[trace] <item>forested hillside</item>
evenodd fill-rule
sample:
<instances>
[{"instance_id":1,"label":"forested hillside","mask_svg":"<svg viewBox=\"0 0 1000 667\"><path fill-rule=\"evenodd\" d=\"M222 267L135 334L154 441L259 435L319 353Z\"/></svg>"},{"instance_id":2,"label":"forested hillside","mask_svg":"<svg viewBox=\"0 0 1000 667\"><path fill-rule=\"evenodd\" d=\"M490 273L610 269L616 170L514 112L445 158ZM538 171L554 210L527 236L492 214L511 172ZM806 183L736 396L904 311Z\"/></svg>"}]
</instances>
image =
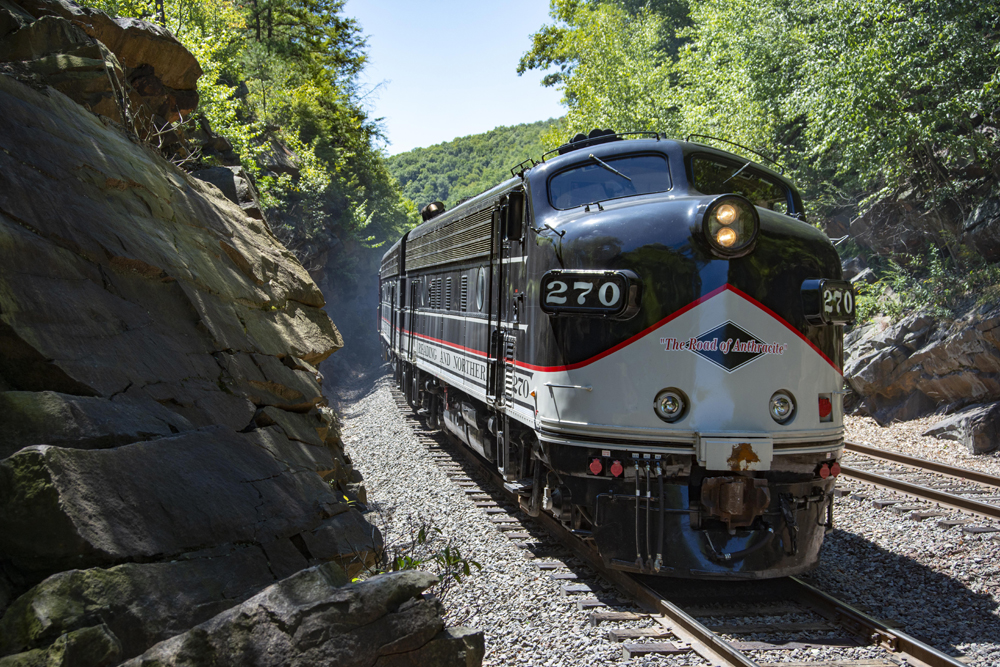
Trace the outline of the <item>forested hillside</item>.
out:
<instances>
[{"instance_id":1,"label":"forested hillside","mask_svg":"<svg viewBox=\"0 0 1000 667\"><path fill-rule=\"evenodd\" d=\"M550 147L578 131L609 127L618 130L659 130L676 137L699 132L734 141L774 156L803 191L813 222L822 225L832 237L850 236L839 248L874 268L876 283L862 287L866 314L896 316L921 306L948 313L973 299L995 299L1000 272L993 263L1000 258L1000 201L997 196L1000 71L1000 3L963 0L655 0L646 4L630 0L551 0L552 23L539 28L518 72L544 71L543 84L561 88L568 108L564 131L547 137Z\"/></svg>"},{"instance_id":2,"label":"forested hillside","mask_svg":"<svg viewBox=\"0 0 1000 667\"><path fill-rule=\"evenodd\" d=\"M544 134L554 132L559 125L557 120L550 120L507 127L499 127L485 133L458 138L451 141L395 155L388 159L389 170L399 182L404 196L416 203L418 208L434 201L442 201L450 208L461 199L473 196L511 177L510 169L529 157L538 159L544 150L542 140Z\"/></svg>"},{"instance_id":3,"label":"forested hillside","mask_svg":"<svg viewBox=\"0 0 1000 667\"><path fill-rule=\"evenodd\" d=\"M357 249L378 245L416 219L412 206L402 199L375 143L381 131L361 107L358 77L366 64L366 44L358 23L344 14L344 0L125 0L81 0L114 16L141 18L166 26L197 58L204 73L198 81L199 104L193 118L153 120L168 133L167 120L178 120L180 135L196 134L203 120L228 143L259 190L262 205L277 236L311 268L318 268L318 258L332 252L342 259L341 274L350 278L359 272ZM220 165L218 156L195 152L182 164L188 171Z\"/></svg>"}]
</instances>

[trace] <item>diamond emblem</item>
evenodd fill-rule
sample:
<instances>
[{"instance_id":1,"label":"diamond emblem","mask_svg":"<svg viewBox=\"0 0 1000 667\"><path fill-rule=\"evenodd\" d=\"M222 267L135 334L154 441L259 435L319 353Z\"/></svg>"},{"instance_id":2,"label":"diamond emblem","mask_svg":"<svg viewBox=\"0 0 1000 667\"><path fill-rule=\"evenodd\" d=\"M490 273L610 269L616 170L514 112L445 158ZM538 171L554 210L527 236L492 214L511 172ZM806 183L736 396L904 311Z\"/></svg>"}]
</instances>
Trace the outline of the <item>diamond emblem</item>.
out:
<instances>
[{"instance_id":1,"label":"diamond emblem","mask_svg":"<svg viewBox=\"0 0 1000 667\"><path fill-rule=\"evenodd\" d=\"M699 355L720 367L729 373L733 372L766 354L767 344L730 320L696 337L700 344L694 346L694 353Z\"/></svg>"}]
</instances>

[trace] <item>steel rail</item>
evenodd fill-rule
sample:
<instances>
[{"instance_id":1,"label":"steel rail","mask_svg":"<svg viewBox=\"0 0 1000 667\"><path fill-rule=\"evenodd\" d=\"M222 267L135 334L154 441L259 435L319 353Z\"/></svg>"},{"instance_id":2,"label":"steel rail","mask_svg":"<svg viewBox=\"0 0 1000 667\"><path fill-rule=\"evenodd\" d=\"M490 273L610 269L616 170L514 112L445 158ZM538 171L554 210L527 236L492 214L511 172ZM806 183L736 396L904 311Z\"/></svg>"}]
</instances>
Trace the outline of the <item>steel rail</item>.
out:
<instances>
[{"instance_id":1,"label":"steel rail","mask_svg":"<svg viewBox=\"0 0 1000 667\"><path fill-rule=\"evenodd\" d=\"M940 505L972 513L984 517L994 519L1000 519L1000 506L985 503L879 474L842 465L840 474L873 484L879 487L903 493L917 498L934 502Z\"/></svg>"},{"instance_id":2,"label":"steel rail","mask_svg":"<svg viewBox=\"0 0 1000 667\"><path fill-rule=\"evenodd\" d=\"M569 550L602 576L630 596L642 606L662 614L666 622L662 624L690 646L693 651L714 665L723 664L738 667L755 667L759 664L751 660L677 605L664 598L656 591L628 573L607 568L595 549L570 533L554 518L543 512L532 519L541 524Z\"/></svg>"},{"instance_id":3,"label":"steel rail","mask_svg":"<svg viewBox=\"0 0 1000 667\"><path fill-rule=\"evenodd\" d=\"M994 476L974 470L953 466L889 450L883 450L858 442L845 440L844 446L845 450L860 454L930 471L957 478L1000 488L1000 477Z\"/></svg>"},{"instance_id":4,"label":"steel rail","mask_svg":"<svg viewBox=\"0 0 1000 667\"><path fill-rule=\"evenodd\" d=\"M574 555L586 563L592 569L631 597L642 606L662 614L666 623L662 623L692 650L713 665L728 665L732 667L758 667L758 663L751 660L681 608L638 580L628 573L607 568L597 550L583 540L573 535L556 519L543 511L531 518L540 525ZM496 472L488 466L473 452L453 439L450 433L442 431L452 452L457 451L487 479L496 479ZM519 495L500 486L498 492L523 509Z\"/></svg>"},{"instance_id":5,"label":"steel rail","mask_svg":"<svg viewBox=\"0 0 1000 667\"><path fill-rule=\"evenodd\" d=\"M800 579L793 576L788 579L796 585L795 592L812 607L831 620L842 625L859 634L867 634L868 639L892 652L905 654L912 665L915 660L928 667L967 667L965 664L926 644L900 630L893 628L820 590Z\"/></svg>"}]
</instances>

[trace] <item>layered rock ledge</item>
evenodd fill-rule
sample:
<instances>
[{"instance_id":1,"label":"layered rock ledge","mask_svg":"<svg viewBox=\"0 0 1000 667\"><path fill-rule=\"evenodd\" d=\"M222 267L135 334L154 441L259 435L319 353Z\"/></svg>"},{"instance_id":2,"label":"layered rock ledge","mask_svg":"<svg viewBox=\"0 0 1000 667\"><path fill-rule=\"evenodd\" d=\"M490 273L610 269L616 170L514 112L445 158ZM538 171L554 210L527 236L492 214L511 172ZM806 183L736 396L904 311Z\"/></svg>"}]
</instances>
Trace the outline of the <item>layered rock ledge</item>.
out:
<instances>
[{"instance_id":1,"label":"layered rock ledge","mask_svg":"<svg viewBox=\"0 0 1000 667\"><path fill-rule=\"evenodd\" d=\"M142 21L117 20L62 0L0 0L0 665L114 665L135 658L142 664L315 664L300 656L347 656L334 628L381 627L378 636L356 632L352 665L478 664L475 632L443 629L438 604L420 594L432 581L415 573L350 585L351 579L372 567L383 540L359 511L365 488L341 442L338 419L323 395L318 364L343 345L320 290L294 256L276 240L258 211L232 202L217 187L184 173L118 125L136 103L164 117L194 105L189 95L201 69L169 33ZM287 662L246 662L246 652L276 646L281 642ZM285 627L271 617L277 611L316 631L279 638ZM243 649L214 634L235 627L248 637ZM213 651L191 658L190 641ZM169 645L189 647L171 656Z\"/></svg>"}]
</instances>

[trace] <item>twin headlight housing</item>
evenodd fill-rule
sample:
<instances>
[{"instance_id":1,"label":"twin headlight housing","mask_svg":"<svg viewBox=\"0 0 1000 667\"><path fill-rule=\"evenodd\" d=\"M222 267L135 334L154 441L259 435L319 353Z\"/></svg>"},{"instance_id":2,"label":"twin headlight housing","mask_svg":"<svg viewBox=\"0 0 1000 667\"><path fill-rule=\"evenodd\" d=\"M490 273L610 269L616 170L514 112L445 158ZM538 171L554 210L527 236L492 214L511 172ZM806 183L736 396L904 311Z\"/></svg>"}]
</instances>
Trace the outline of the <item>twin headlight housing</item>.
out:
<instances>
[{"instance_id":1,"label":"twin headlight housing","mask_svg":"<svg viewBox=\"0 0 1000 667\"><path fill-rule=\"evenodd\" d=\"M751 202L740 195L728 194L717 198L706 208L702 224L703 233L713 253L724 258L732 258L744 255L752 250L760 228L759 215Z\"/></svg>"}]
</instances>

